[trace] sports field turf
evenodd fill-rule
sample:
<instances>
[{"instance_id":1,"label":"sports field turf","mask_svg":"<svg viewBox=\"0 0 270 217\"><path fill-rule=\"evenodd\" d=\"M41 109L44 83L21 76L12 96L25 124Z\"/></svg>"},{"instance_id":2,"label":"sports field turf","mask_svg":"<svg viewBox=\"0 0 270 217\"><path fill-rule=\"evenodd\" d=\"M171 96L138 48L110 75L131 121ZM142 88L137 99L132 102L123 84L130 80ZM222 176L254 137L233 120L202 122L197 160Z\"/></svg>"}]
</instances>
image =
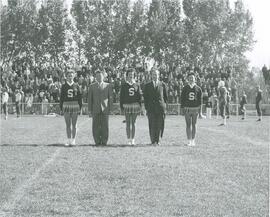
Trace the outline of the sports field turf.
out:
<instances>
[{"instance_id":1,"label":"sports field turf","mask_svg":"<svg viewBox=\"0 0 270 217\"><path fill-rule=\"evenodd\" d=\"M168 217L172 216L179 217L264 217L269 215L269 117L264 117L263 122L256 122L256 117L248 117L246 121L241 121L234 117L229 120L226 127L217 126L222 121L216 119L210 120L200 119L198 124L197 147L188 147L184 145L186 141L184 119L180 116L167 116L164 137L161 146L149 146L148 123L146 117L139 117L137 123L136 146L126 146L125 126L122 122L124 116L111 116L109 145L105 147L94 147L91 129L91 119L86 116L80 117L78 123L79 130L77 140L78 146L70 148L62 147L65 140L65 126L63 117L52 118L37 116L28 116L17 119L11 115L8 120L1 120L0 174L0 216L18 216L22 217L39 216L74 216L119 217L123 216Z\"/></svg>"}]
</instances>

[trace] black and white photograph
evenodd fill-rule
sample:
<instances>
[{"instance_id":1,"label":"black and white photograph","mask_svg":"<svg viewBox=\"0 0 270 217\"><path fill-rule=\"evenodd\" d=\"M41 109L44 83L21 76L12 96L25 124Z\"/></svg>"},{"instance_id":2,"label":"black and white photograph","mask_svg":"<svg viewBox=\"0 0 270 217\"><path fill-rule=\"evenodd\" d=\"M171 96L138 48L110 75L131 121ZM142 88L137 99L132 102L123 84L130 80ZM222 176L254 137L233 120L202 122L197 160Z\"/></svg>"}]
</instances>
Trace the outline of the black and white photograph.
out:
<instances>
[{"instance_id":1,"label":"black and white photograph","mask_svg":"<svg viewBox=\"0 0 270 217\"><path fill-rule=\"evenodd\" d=\"M21 0L0 0L1 23L0 32L0 103L0 217L269 217L269 171L270 119L270 0Z\"/></svg>"}]
</instances>

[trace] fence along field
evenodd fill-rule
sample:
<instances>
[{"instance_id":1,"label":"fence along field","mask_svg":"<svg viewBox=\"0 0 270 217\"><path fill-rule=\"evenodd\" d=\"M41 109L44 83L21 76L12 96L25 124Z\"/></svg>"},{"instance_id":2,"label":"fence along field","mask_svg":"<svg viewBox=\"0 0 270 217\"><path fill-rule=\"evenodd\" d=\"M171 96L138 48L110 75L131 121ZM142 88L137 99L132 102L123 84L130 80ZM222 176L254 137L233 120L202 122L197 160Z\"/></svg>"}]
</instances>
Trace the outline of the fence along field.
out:
<instances>
[{"instance_id":1,"label":"fence along field","mask_svg":"<svg viewBox=\"0 0 270 217\"><path fill-rule=\"evenodd\" d=\"M94 147L91 132L91 119L86 116L79 116L78 127L77 147L71 148L62 147L65 140L65 126L63 117L47 118L43 116L26 116L18 119L12 116L6 121L1 121L0 184L0 216L118 216L151 216L155 217L174 216L196 217L201 216L267 216L269 211L268 201L269 189L268 177L269 167L269 117L265 117L261 123L256 122L256 117L249 117L245 122L241 122L237 117L231 117L226 127L218 127L219 119L199 119L198 128L197 147L184 147L185 137L185 124L182 116L166 116L165 133L161 146L151 146L149 140L147 118L141 115L137 121L136 140L137 146L125 146L125 124L122 124L123 116L110 116L110 131L109 146L101 148Z\"/></svg>"},{"instance_id":2,"label":"fence along field","mask_svg":"<svg viewBox=\"0 0 270 217\"><path fill-rule=\"evenodd\" d=\"M22 103L21 106L21 111L22 115L27 115L31 114L40 115L46 115L50 113L54 113L59 114L60 110L59 103L33 103L30 108L26 103ZM167 109L167 114L172 115L180 115L181 113L181 105L179 104L168 104ZM240 105L232 103L231 105L230 103L230 114L238 116L239 112ZM248 104L247 103L246 108L247 115L256 115L256 111L255 104ZM111 114L117 115L121 114L119 103L114 103L112 109ZM262 104L262 111L263 115L270 115L270 105L268 104ZM15 103L8 103L8 110L9 114L15 114L16 112ZM218 117L219 111L219 105L215 105L212 110L212 114ZM88 114L88 110L87 103L83 103L82 114ZM142 108L142 114L145 114L145 110L143 105ZM205 114L205 105L203 105L203 111Z\"/></svg>"}]
</instances>

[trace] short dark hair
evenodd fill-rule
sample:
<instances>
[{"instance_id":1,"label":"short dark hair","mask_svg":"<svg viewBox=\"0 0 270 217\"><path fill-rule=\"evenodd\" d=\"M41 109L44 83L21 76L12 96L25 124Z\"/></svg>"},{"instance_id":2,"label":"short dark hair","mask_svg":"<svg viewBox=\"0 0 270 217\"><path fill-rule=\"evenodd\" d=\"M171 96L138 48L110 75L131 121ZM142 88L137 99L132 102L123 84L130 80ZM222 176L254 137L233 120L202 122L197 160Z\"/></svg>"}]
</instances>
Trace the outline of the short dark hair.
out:
<instances>
[{"instance_id":1,"label":"short dark hair","mask_svg":"<svg viewBox=\"0 0 270 217\"><path fill-rule=\"evenodd\" d=\"M74 70L69 69L66 71L66 75L69 74L74 74L75 73Z\"/></svg>"},{"instance_id":2,"label":"short dark hair","mask_svg":"<svg viewBox=\"0 0 270 217\"><path fill-rule=\"evenodd\" d=\"M196 75L192 72L188 74L188 78L190 76L194 76Z\"/></svg>"},{"instance_id":3,"label":"short dark hair","mask_svg":"<svg viewBox=\"0 0 270 217\"><path fill-rule=\"evenodd\" d=\"M134 72L135 73L136 72L134 68L129 68L126 73L126 75L127 77L129 73Z\"/></svg>"},{"instance_id":4,"label":"short dark hair","mask_svg":"<svg viewBox=\"0 0 270 217\"><path fill-rule=\"evenodd\" d=\"M103 72L99 70L96 70L95 72L96 76L98 74L103 74Z\"/></svg>"}]
</instances>

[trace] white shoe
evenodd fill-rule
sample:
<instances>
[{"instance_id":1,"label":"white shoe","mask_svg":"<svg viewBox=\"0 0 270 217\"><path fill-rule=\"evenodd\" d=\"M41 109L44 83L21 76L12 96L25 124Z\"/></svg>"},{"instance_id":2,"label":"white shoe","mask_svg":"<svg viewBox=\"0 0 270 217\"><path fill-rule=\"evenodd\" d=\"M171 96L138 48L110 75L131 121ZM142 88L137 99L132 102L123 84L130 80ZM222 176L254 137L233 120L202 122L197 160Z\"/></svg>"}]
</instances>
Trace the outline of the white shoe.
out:
<instances>
[{"instance_id":1,"label":"white shoe","mask_svg":"<svg viewBox=\"0 0 270 217\"><path fill-rule=\"evenodd\" d=\"M131 142L132 145L135 145L135 139L132 139Z\"/></svg>"},{"instance_id":2,"label":"white shoe","mask_svg":"<svg viewBox=\"0 0 270 217\"><path fill-rule=\"evenodd\" d=\"M127 144L130 145L132 144L132 141L129 139Z\"/></svg>"},{"instance_id":3,"label":"white shoe","mask_svg":"<svg viewBox=\"0 0 270 217\"><path fill-rule=\"evenodd\" d=\"M71 140L69 138L66 143L64 145L65 147L69 147L71 143Z\"/></svg>"},{"instance_id":4,"label":"white shoe","mask_svg":"<svg viewBox=\"0 0 270 217\"><path fill-rule=\"evenodd\" d=\"M193 146L191 144L191 140L188 140L187 144L186 142L186 146Z\"/></svg>"},{"instance_id":5,"label":"white shoe","mask_svg":"<svg viewBox=\"0 0 270 217\"><path fill-rule=\"evenodd\" d=\"M71 141L70 145L72 146L76 146L75 138L74 137Z\"/></svg>"},{"instance_id":6,"label":"white shoe","mask_svg":"<svg viewBox=\"0 0 270 217\"><path fill-rule=\"evenodd\" d=\"M195 146L195 140L189 140L189 143L188 141L187 146L191 146L189 147Z\"/></svg>"}]
</instances>

